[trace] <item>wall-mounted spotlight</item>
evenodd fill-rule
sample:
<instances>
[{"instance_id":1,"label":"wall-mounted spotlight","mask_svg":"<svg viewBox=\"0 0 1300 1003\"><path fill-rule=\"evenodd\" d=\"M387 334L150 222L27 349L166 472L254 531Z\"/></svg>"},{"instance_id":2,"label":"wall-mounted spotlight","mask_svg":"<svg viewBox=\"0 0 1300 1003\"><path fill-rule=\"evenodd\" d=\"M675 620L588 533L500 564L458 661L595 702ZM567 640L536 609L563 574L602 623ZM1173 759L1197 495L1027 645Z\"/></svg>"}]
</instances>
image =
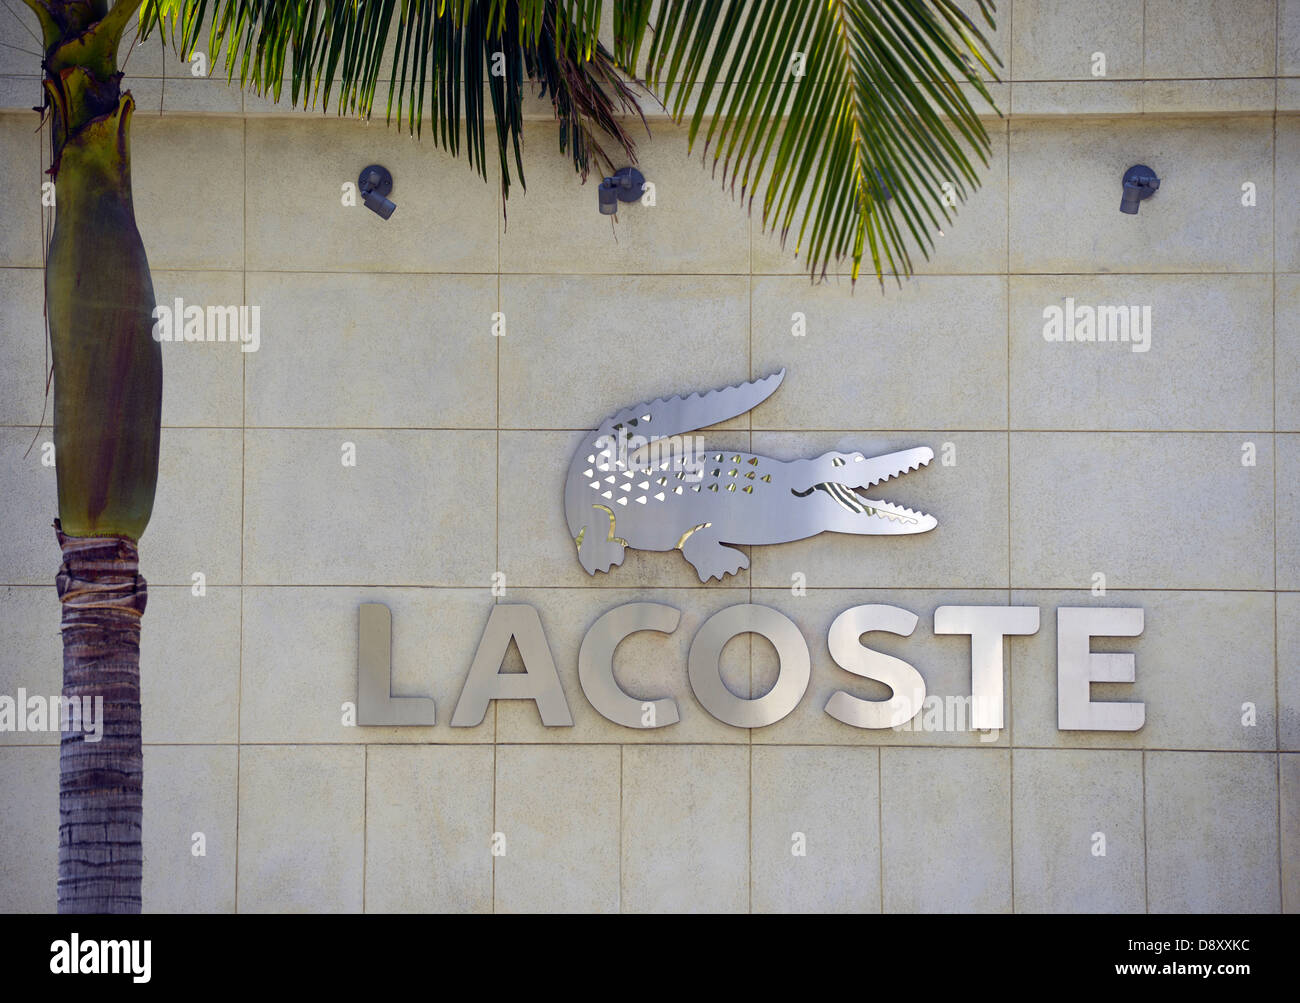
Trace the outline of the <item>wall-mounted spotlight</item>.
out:
<instances>
[{"instance_id":1,"label":"wall-mounted spotlight","mask_svg":"<svg viewBox=\"0 0 1300 1003\"><path fill-rule=\"evenodd\" d=\"M1160 180L1152 169L1144 165L1134 165L1126 171L1123 178L1123 194L1120 208L1121 212L1128 214L1138 214L1140 201L1150 197L1160 187Z\"/></svg>"},{"instance_id":2,"label":"wall-mounted spotlight","mask_svg":"<svg viewBox=\"0 0 1300 1003\"><path fill-rule=\"evenodd\" d=\"M362 170L358 179L358 188L367 207L385 220L389 219L397 206L387 198L392 189L392 175L387 169L379 165L371 165Z\"/></svg>"},{"instance_id":3,"label":"wall-mounted spotlight","mask_svg":"<svg viewBox=\"0 0 1300 1003\"><path fill-rule=\"evenodd\" d=\"M631 203L641 198L645 181L644 175L635 167L625 167L616 171L613 176L604 178L598 187L598 201L600 214L613 215L617 213L619 202Z\"/></svg>"}]
</instances>

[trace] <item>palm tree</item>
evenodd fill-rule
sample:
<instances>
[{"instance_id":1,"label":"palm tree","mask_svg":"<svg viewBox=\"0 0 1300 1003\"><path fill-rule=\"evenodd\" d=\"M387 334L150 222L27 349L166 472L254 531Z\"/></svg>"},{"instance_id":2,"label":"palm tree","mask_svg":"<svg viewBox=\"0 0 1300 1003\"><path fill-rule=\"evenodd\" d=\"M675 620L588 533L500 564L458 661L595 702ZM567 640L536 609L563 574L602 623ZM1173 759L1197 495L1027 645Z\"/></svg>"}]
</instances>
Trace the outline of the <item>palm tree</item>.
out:
<instances>
[{"instance_id":1,"label":"palm tree","mask_svg":"<svg viewBox=\"0 0 1300 1003\"><path fill-rule=\"evenodd\" d=\"M962 198L979 182L966 148L986 164L990 140L963 87L992 105L980 71L995 79L986 37L953 0L613 0L613 51L600 42L603 0L68 0L23 0L41 23L44 95L58 205L46 263L46 304L52 350L58 511L65 697L104 696L104 731L98 744L66 731L61 744L59 906L60 912L134 912L140 909L142 776L138 647L147 586L138 572L138 543L151 515L157 476L162 376L160 345L152 336L154 290L132 206L129 146L132 95L122 90L116 50L136 14L143 36L157 29L187 58L208 24L208 52L225 55L227 78L280 100L286 81L293 104L335 106L339 114L373 115L381 62L391 56L385 119L418 134L424 131L426 96L433 139L487 178L487 122L492 121L504 197L515 174L523 185L522 104L526 80L552 101L561 145L584 180L594 164L612 172L616 158L635 162L635 141L624 125L641 111L636 87L642 87L697 139L702 131L704 157L751 209L760 193L763 225L786 239L799 217L797 244L812 275L825 274L830 262L850 258L854 281L868 252L878 278L911 274L911 244L928 257L932 232L950 217L939 189L949 181ZM985 24L993 26L993 0L976 0Z\"/></svg>"}]
</instances>

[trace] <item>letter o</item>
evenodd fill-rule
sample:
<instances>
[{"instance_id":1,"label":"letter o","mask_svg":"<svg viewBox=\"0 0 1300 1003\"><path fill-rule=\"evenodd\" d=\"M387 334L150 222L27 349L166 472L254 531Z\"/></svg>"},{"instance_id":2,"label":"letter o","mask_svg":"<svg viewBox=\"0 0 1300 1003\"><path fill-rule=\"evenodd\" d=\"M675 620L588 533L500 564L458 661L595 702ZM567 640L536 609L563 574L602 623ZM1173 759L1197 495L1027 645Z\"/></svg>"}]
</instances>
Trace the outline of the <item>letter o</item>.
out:
<instances>
[{"instance_id":1,"label":"letter o","mask_svg":"<svg viewBox=\"0 0 1300 1003\"><path fill-rule=\"evenodd\" d=\"M729 725L744 728L759 728L775 723L789 714L804 696L810 679L810 656L806 642L795 623L777 610L756 604L740 604L723 609L709 618L701 627L692 642L688 659L688 675L691 687L699 701L711 715ZM736 696L727 689L720 676L720 655L727 642L741 633L757 633L768 639L776 649L778 656L778 678L770 691L758 698L747 699Z\"/></svg>"}]
</instances>

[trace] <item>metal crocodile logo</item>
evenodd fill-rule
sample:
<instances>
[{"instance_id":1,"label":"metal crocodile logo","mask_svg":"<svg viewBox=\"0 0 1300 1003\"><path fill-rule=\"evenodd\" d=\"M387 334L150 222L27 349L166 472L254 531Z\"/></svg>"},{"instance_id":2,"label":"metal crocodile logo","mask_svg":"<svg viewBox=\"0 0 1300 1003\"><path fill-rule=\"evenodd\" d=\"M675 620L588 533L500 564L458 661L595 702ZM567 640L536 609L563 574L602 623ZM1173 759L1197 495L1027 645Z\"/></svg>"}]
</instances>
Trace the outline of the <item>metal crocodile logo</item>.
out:
<instances>
[{"instance_id":1,"label":"metal crocodile logo","mask_svg":"<svg viewBox=\"0 0 1300 1003\"><path fill-rule=\"evenodd\" d=\"M863 535L896 535L928 532L938 524L932 516L862 495L860 491L930 463L933 451L924 446L874 457L833 451L817 457L785 461L728 449L694 456L683 435L744 414L772 395L784 379L784 369L763 378L722 389L637 404L608 418L586 438L572 459L565 485L565 513L581 564L590 575L622 564L627 548L656 551L680 550L703 582L747 569L749 557L735 547L789 542L829 532Z\"/></svg>"}]
</instances>

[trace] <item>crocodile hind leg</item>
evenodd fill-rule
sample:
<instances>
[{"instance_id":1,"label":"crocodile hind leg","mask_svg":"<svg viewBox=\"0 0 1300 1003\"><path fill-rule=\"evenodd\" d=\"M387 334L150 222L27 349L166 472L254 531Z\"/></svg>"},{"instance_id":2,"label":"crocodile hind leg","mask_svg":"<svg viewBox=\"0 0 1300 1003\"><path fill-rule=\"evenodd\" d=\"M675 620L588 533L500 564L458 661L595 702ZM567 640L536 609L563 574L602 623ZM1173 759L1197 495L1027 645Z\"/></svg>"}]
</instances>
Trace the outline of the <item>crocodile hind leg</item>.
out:
<instances>
[{"instance_id":1,"label":"crocodile hind leg","mask_svg":"<svg viewBox=\"0 0 1300 1003\"><path fill-rule=\"evenodd\" d=\"M592 515L579 533L577 540L579 560L586 571L593 576L597 571L608 572L612 566L623 564L627 542L615 536L615 520L609 509L602 505L592 506Z\"/></svg>"},{"instance_id":2,"label":"crocodile hind leg","mask_svg":"<svg viewBox=\"0 0 1300 1003\"><path fill-rule=\"evenodd\" d=\"M748 555L739 550L721 543L706 524L689 533L678 547L686 559L695 569L701 581L706 582L715 576L721 581L727 574L735 574L749 565Z\"/></svg>"}]
</instances>

